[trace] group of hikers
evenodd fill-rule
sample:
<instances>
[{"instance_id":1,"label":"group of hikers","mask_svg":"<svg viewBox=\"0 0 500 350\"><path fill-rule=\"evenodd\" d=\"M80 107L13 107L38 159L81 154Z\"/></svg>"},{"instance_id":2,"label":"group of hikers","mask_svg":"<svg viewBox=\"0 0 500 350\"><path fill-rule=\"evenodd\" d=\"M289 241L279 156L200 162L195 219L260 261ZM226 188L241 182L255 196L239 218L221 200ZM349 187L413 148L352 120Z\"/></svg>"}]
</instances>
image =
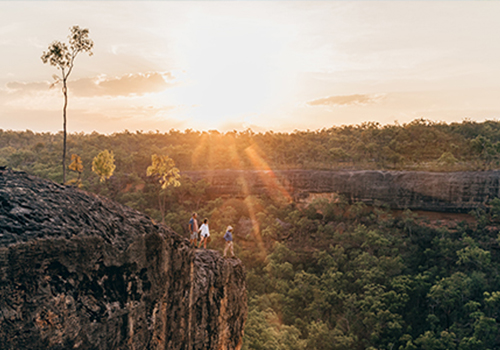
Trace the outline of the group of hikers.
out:
<instances>
[{"instance_id":1,"label":"group of hikers","mask_svg":"<svg viewBox=\"0 0 500 350\"><path fill-rule=\"evenodd\" d=\"M202 244L205 250L209 239L210 235L208 223L208 219L206 217L203 221L202 225L198 228L197 213L193 213L189 221L188 227L190 235L190 246L196 248L201 248ZM224 235L225 245L223 256L226 257L229 250L232 257L234 257L233 242L233 238L232 233L233 229L232 226L228 226ZM200 240L198 244L198 234L200 234Z\"/></svg>"}]
</instances>

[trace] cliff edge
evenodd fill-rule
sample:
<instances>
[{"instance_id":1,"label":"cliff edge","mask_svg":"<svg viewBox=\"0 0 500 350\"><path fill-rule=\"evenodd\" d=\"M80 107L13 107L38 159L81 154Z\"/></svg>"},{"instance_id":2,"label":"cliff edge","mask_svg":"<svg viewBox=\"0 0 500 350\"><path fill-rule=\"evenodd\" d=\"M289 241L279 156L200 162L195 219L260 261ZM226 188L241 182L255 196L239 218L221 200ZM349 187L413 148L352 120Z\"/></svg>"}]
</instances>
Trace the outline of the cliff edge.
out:
<instances>
[{"instance_id":1,"label":"cliff edge","mask_svg":"<svg viewBox=\"0 0 500 350\"><path fill-rule=\"evenodd\" d=\"M19 172L0 168L0 343L2 349L235 349L241 348L244 324L247 312L244 268L238 259L224 259L215 251L194 251L188 247L188 241L166 227L155 223L141 213L103 198Z\"/></svg>"},{"instance_id":2,"label":"cliff edge","mask_svg":"<svg viewBox=\"0 0 500 350\"><path fill-rule=\"evenodd\" d=\"M393 209L403 209L465 213L473 209L486 205L491 200L500 196L500 171L451 172L383 171L368 170L360 171L345 171L283 170L281 171L216 170L212 171L187 171L181 173L195 181L205 179L210 185L207 192L213 197L228 196L245 196L249 194L281 195L292 198L296 201L306 201L318 195L341 195L351 202L362 202L369 205L384 204Z\"/></svg>"}]
</instances>

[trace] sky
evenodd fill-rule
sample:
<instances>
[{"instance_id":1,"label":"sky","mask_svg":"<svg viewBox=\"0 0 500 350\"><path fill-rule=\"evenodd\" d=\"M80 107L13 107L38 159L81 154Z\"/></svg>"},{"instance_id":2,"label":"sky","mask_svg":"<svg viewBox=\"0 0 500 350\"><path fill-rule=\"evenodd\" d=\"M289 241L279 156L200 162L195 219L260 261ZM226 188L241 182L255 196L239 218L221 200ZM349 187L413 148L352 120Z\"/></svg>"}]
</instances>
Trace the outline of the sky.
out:
<instances>
[{"instance_id":1,"label":"sky","mask_svg":"<svg viewBox=\"0 0 500 350\"><path fill-rule=\"evenodd\" d=\"M213 130L226 131L251 129L256 132L272 131L316 130L336 126L377 122L381 124L407 123L420 118L438 122L500 120L500 1L401 1L67 1L0 1L0 130L61 131L63 97L60 84L50 88L58 68L43 63L40 56L54 40L66 42L70 27L74 25L89 29L94 45L92 56L80 52L69 79L68 132L109 133L125 131Z\"/></svg>"}]
</instances>

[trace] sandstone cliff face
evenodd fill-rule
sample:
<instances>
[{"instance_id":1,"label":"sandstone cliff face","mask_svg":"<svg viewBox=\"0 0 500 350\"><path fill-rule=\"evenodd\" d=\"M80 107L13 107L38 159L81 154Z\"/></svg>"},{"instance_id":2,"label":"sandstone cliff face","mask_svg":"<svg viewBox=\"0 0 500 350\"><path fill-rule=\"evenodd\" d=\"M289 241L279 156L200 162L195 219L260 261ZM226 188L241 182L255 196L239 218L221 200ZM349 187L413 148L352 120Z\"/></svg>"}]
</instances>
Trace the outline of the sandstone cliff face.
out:
<instances>
[{"instance_id":1,"label":"sandstone cliff face","mask_svg":"<svg viewBox=\"0 0 500 350\"><path fill-rule=\"evenodd\" d=\"M182 172L194 180L206 179L210 184L209 193L213 196L229 195L234 196L244 196L249 193L273 195L278 194L291 197L296 200L305 200L312 194L323 194L334 193L342 195L352 202L363 202L370 205L377 203L385 204L394 209L405 209L450 212L466 212L483 205L500 195L500 171L439 173L431 172L367 171L309 171L305 170L285 171L252 171L221 170L217 171L193 172Z\"/></svg>"},{"instance_id":2,"label":"sandstone cliff face","mask_svg":"<svg viewBox=\"0 0 500 350\"><path fill-rule=\"evenodd\" d=\"M247 312L244 268L238 259L223 259L214 251L194 251L189 248L186 240L164 226L155 224L143 214L105 199L21 173L0 169L0 349L238 349L241 345L244 324Z\"/></svg>"}]
</instances>

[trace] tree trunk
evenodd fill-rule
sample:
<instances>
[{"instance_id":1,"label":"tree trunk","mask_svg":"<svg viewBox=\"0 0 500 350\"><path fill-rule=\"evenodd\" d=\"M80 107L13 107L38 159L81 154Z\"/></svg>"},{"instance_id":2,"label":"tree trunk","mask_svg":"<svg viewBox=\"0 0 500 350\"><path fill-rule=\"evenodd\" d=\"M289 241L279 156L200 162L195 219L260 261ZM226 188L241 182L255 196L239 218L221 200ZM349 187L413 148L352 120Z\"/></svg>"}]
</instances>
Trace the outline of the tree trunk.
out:
<instances>
[{"instance_id":1,"label":"tree trunk","mask_svg":"<svg viewBox=\"0 0 500 350\"><path fill-rule=\"evenodd\" d=\"M161 188L160 188L158 200L160 214L161 216L161 223L164 223L165 211L165 203L164 198L165 196L162 192Z\"/></svg>"},{"instance_id":2,"label":"tree trunk","mask_svg":"<svg viewBox=\"0 0 500 350\"><path fill-rule=\"evenodd\" d=\"M62 89L64 97L63 116L63 153L62 157L63 175L63 184L67 183L66 182L66 142L67 136L66 123L66 119L67 97L67 92L66 79L63 79L63 87Z\"/></svg>"}]
</instances>

